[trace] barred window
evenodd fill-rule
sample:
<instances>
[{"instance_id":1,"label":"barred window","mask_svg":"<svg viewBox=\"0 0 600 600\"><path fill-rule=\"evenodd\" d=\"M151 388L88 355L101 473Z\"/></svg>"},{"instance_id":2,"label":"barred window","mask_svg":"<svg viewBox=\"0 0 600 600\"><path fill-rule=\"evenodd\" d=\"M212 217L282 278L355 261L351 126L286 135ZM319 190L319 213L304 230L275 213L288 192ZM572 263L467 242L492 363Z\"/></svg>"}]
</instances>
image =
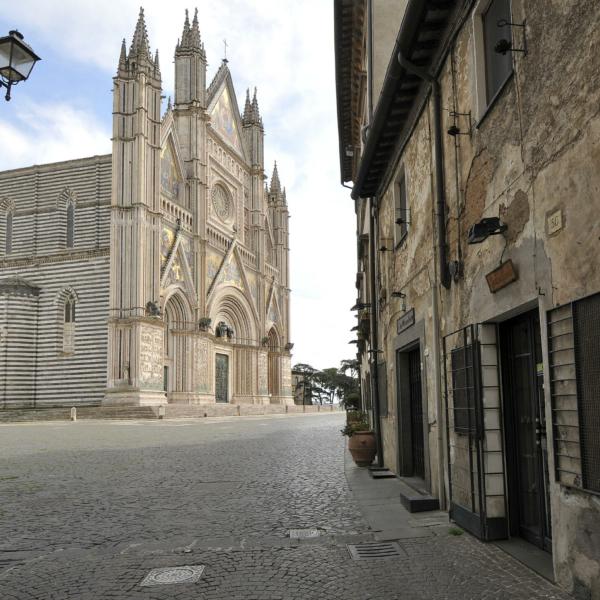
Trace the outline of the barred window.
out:
<instances>
[{"instance_id":1,"label":"barred window","mask_svg":"<svg viewBox=\"0 0 600 600\"><path fill-rule=\"evenodd\" d=\"M487 10L483 15L483 23L485 54L486 78L486 92L487 102L490 103L512 72L512 56L511 52L500 53L495 50L495 45L503 39L511 40L511 29L509 25L499 26L499 23L511 21L510 0L492 0Z\"/></svg>"},{"instance_id":2,"label":"barred window","mask_svg":"<svg viewBox=\"0 0 600 600\"><path fill-rule=\"evenodd\" d=\"M464 434L474 433L476 429L475 400L475 394L476 390L475 386L473 366L473 346L470 344L463 347L452 349L451 354L452 388L454 419L454 432Z\"/></svg>"}]
</instances>

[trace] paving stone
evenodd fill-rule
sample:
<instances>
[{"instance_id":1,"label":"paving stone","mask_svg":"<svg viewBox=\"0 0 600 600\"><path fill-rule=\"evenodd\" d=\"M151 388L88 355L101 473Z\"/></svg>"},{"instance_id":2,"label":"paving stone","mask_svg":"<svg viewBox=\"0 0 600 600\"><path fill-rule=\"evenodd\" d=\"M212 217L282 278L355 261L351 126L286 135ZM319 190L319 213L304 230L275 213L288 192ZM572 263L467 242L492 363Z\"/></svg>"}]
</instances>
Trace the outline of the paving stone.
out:
<instances>
[{"instance_id":1,"label":"paving stone","mask_svg":"<svg viewBox=\"0 0 600 600\"><path fill-rule=\"evenodd\" d=\"M67 425L0 425L4 456L0 468L0 597L13 600L160 599L256 600L433 600L516 600L545 599L566 600L568 596L492 545L484 544L468 535L451 536L442 528L428 527L428 537L399 539L400 555L382 560L352 561L345 545L375 540L343 476L344 439L338 434L343 416L333 415L219 422L189 421L175 425L165 421L121 423L80 421ZM202 577L193 583L140 587L140 582L154 569L190 565L204 565ZM320 529L319 538L290 540L289 529Z\"/></svg>"}]
</instances>

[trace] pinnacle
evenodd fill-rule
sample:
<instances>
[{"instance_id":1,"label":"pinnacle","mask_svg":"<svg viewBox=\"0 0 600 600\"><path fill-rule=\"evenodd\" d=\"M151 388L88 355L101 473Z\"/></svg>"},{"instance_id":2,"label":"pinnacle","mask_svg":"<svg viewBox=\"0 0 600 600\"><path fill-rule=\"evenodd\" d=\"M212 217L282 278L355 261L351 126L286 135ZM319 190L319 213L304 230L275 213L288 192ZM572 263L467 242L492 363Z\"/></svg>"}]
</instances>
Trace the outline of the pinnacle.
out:
<instances>
[{"instance_id":1,"label":"pinnacle","mask_svg":"<svg viewBox=\"0 0 600 600\"><path fill-rule=\"evenodd\" d=\"M139 15L131 45L129 54L137 57L138 62L142 60L147 60L151 62L149 47L149 43L143 8L140 7Z\"/></svg>"},{"instance_id":2,"label":"pinnacle","mask_svg":"<svg viewBox=\"0 0 600 600\"><path fill-rule=\"evenodd\" d=\"M273 172L271 180L270 193L272 194L281 192L281 186L278 173L277 164L275 160Z\"/></svg>"},{"instance_id":3,"label":"pinnacle","mask_svg":"<svg viewBox=\"0 0 600 600\"><path fill-rule=\"evenodd\" d=\"M121 48L119 60L119 69L125 69L126 67L127 57L126 46L126 42L125 38L123 38Z\"/></svg>"},{"instance_id":4,"label":"pinnacle","mask_svg":"<svg viewBox=\"0 0 600 600\"><path fill-rule=\"evenodd\" d=\"M257 90L255 86L254 91L252 103L252 111L255 122L259 123L261 119L258 105L257 96Z\"/></svg>"},{"instance_id":5,"label":"pinnacle","mask_svg":"<svg viewBox=\"0 0 600 600\"><path fill-rule=\"evenodd\" d=\"M155 75L160 75L159 57L159 53L158 49L156 49L154 61L154 69Z\"/></svg>"},{"instance_id":6,"label":"pinnacle","mask_svg":"<svg viewBox=\"0 0 600 600\"><path fill-rule=\"evenodd\" d=\"M243 116L243 122L246 123L251 123L251 115L252 109L250 101L249 90L250 89L247 89L246 94L246 98L244 111Z\"/></svg>"},{"instance_id":7,"label":"pinnacle","mask_svg":"<svg viewBox=\"0 0 600 600\"><path fill-rule=\"evenodd\" d=\"M194 16L190 27L189 12L186 8L185 13L185 17L182 35L181 38L176 47L176 52L187 50L197 50L203 52L203 46L200 34L197 7L194 12Z\"/></svg>"}]
</instances>

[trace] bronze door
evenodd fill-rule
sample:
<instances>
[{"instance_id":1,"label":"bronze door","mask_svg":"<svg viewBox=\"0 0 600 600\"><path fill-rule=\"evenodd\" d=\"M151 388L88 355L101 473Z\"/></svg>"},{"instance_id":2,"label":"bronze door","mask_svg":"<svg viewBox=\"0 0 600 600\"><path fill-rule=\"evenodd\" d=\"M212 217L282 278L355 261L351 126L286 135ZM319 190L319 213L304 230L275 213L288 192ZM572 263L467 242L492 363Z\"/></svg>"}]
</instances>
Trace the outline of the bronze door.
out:
<instances>
[{"instance_id":1,"label":"bronze door","mask_svg":"<svg viewBox=\"0 0 600 600\"><path fill-rule=\"evenodd\" d=\"M229 356L225 354L221 354L217 353L215 357L215 398L216 402L225 403L229 400L228 394L229 372Z\"/></svg>"}]
</instances>

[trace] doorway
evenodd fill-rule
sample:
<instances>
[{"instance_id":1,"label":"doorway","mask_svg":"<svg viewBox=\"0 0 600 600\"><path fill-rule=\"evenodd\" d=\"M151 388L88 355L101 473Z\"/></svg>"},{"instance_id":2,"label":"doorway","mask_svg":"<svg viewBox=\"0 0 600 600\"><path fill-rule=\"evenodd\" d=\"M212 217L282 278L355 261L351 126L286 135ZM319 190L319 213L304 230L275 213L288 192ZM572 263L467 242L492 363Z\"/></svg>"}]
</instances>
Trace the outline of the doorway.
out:
<instances>
[{"instance_id":1,"label":"doorway","mask_svg":"<svg viewBox=\"0 0 600 600\"><path fill-rule=\"evenodd\" d=\"M509 515L510 533L514 536L519 536L547 551L551 551L551 528L549 494L548 460L543 384L543 365L539 317L537 309L499 325L503 364L504 403Z\"/></svg>"},{"instance_id":2,"label":"doorway","mask_svg":"<svg viewBox=\"0 0 600 600\"><path fill-rule=\"evenodd\" d=\"M425 473L423 418L421 372L420 347L408 352L410 407L411 423L411 437L413 472L413 476L424 479Z\"/></svg>"},{"instance_id":3,"label":"doorway","mask_svg":"<svg viewBox=\"0 0 600 600\"><path fill-rule=\"evenodd\" d=\"M227 403L229 399L229 355L217 353L215 356L215 401L219 403Z\"/></svg>"},{"instance_id":4,"label":"doorway","mask_svg":"<svg viewBox=\"0 0 600 600\"><path fill-rule=\"evenodd\" d=\"M398 350L396 354L397 380L398 432L399 436L398 451L399 474L405 477L413 477L424 480L426 479L425 458L425 426L424 419L420 344L405 350Z\"/></svg>"}]
</instances>

